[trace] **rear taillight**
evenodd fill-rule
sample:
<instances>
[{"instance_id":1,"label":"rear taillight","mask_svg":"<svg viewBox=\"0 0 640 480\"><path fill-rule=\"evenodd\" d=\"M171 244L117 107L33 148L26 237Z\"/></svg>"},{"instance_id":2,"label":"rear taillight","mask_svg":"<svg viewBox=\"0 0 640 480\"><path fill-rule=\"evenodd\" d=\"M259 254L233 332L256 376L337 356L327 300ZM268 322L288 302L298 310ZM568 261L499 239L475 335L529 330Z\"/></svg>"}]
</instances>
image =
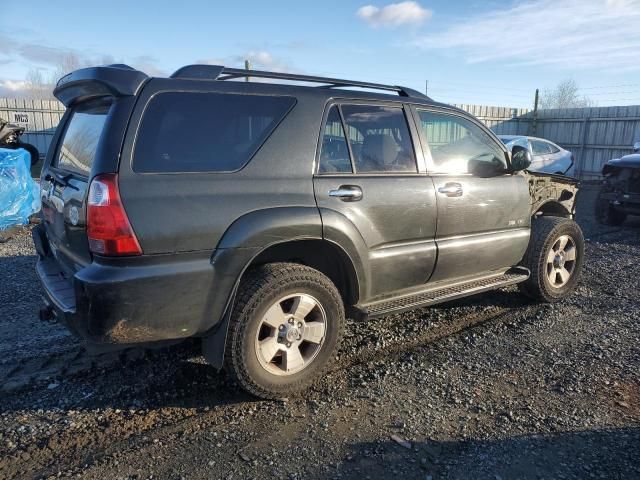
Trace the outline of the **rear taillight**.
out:
<instances>
[{"instance_id":1,"label":"rear taillight","mask_svg":"<svg viewBox=\"0 0 640 480\"><path fill-rule=\"evenodd\" d=\"M101 255L112 256L135 255L142 255L142 250L128 219L120 198L116 174L104 174L96 176L92 181L89 190L87 205L87 235L91 252Z\"/></svg>"}]
</instances>

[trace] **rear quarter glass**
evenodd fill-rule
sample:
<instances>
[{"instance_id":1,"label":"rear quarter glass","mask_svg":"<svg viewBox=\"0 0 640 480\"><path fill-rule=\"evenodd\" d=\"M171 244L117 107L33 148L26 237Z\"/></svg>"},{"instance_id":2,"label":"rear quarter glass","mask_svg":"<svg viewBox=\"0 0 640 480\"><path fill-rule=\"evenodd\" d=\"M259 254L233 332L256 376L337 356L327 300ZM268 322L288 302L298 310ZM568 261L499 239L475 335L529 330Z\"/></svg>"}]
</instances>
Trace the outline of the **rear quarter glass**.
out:
<instances>
[{"instance_id":1,"label":"rear quarter glass","mask_svg":"<svg viewBox=\"0 0 640 480\"><path fill-rule=\"evenodd\" d=\"M295 97L198 92L163 92L152 97L145 109L136 138L132 168L136 173L185 173L208 172L231 172L239 170L249 161L296 103Z\"/></svg>"},{"instance_id":2,"label":"rear quarter glass","mask_svg":"<svg viewBox=\"0 0 640 480\"><path fill-rule=\"evenodd\" d=\"M52 164L53 167L85 176L89 175L104 128L107 117L111 108L111 103L102 101L103 102L92 102L79 105L73 109Z\"/></svg>"}]
</instances>

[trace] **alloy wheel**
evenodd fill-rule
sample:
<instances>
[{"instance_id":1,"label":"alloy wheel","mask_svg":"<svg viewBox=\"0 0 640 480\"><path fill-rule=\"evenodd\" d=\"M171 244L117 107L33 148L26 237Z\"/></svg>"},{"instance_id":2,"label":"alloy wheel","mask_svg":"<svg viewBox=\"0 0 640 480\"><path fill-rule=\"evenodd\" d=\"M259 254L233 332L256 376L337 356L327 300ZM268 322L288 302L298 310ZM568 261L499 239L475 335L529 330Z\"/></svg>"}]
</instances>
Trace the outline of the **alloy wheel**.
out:
<instances>
[{"instance_id":1,"label":"alloy wheel","mask_svg":"<svg viewBox=\"0 0 640 480\"><path fill-rule=\"evenodd\" d=\"M547 262L546 266L547 274L550 284L554 288L560 288L567 284L575 269L577 256L577 250L575 242L570 235L561 235L554 243L551 247L547 256Z\"/></svg>"},{"instance_id":2,"label":"alloy wheel","mask_svg":"<svg viewBox=\"0 0 640 480\"><path fill-rule=\"evenodd\" d=\"M306 368L316 357L324 343L327 319L326 313L318 300L308 294L297 293L278 299L267 311L262 318L255 340L255 348L257 357L261 366L269 372L275 375L292 375Z\"/></svg>"}]
</instances>

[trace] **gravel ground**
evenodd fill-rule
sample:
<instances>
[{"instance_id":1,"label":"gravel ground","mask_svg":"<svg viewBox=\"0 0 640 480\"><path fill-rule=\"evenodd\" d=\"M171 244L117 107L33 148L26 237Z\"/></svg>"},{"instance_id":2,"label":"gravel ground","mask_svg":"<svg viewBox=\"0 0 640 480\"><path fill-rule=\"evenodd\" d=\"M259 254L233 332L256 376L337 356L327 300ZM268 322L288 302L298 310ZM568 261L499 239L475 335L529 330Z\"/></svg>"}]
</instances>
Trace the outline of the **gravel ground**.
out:
<instances>
[{"instance_id":1,"label":"gravel ground","mask_svg":"<svg viewBox=\"0 0 640 480\"><path fill-rule=\"evenodd\" d=\"M615 228L595 225L591 216L594 191L585 189L580 200L579 220L587 239L587 259L581 283L573 297L553 306L531 303L510 288L431 308L362 323L350 322L339 358L327 376L304 397L282 402L256 401L202 361L194 341L156 350L131 349L121 352L90 354L61 327L37 320L40 291L33 269L34 255L27 229L0 247L0 478L46 478L50 476L135 479L152 478L417 478L421 479L460 478L510 479L515 478L640 478L640 218Z\"/></svg>"}]
</instances>

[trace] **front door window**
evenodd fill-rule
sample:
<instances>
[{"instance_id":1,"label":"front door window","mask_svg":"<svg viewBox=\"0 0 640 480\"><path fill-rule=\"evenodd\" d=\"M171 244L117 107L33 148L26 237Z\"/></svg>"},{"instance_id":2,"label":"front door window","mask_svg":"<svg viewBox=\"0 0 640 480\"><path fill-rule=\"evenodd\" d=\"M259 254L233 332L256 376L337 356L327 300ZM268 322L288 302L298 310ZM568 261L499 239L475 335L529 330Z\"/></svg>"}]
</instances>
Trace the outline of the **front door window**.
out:
<instances>
[{"instance_id":1,"label":"front door window","mask_svg":"<svg viewBox=\"0 0 640 480\"><path fill-rule=\"evenodd\" d=\"M477 125L463 117L437 112L419 110L420 125L427 143L427 152L431 159L430 169L432 173L456 175L472 173L483 175L486 171L503 172L508 168L504 152L496 142L484 131Z\"/></svg>"}]
</instances>

